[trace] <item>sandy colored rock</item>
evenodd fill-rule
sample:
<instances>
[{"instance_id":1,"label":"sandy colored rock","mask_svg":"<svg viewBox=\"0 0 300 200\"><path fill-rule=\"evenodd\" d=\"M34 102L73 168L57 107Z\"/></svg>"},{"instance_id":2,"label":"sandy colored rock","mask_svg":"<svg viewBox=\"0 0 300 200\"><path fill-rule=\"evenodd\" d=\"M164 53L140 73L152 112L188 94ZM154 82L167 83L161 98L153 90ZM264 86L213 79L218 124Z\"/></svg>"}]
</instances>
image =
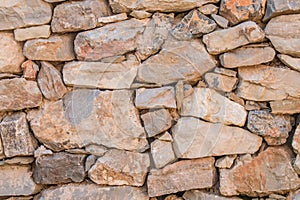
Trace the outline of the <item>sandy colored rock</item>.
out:
<instances>
[{"instance_id":1,"label":"sandy colored rock","mask_svg":"<svg viewBox=\"0 0 300 200\"><path fill-rule=\"evenodd\" d=\"M227 155L229 156L224 156L216 160L215 165L216 167L221 168L231 168L234 163L234 162L237 157L237 155Z\"/></svg>"},{"instance_id":2,"label":"sandy colored rock","mask_svg":"<svg viewBox=\"0 0 300 200\"><path fill-rule=\"evenodd\" d=\"M199 190L189 190L191 191L186 191L183 196L184 199L187 200L243 200L237 197L224 197L216 194L204 192Z\"/></svg>"},{"instance_id":3,"label":"sandy colored rock","mask_svg":"<svg viewBox=\"0 0 300 200\"><path fill-rule=\"evenodd\" d=\"M134 10L130 13L130 17L131 16L138 19L143 19L148 18L152 16L152 13L146 11L140 10Z\"/></svg>"},{"instance_id":4,"label":"sandy colored rock","mask_svg":"<svg viewBox=\"0 0 300 200\"><path fill-rule=\"evenodd\" d=\"M300 156L298 155L297 155L293 164L293 167L298 175L300 174Z\"/></svg>"},{"instance_id":5,"label":"sandy colored rock","mask_svg":"<svg viewBox=\"0 0 300 200\"><path fill-rule=\"evenodd\" d=\"M237 49L230 52L225 53L220 56L220 60L222 65L227 68L233 68L245 66L256 65L269 62L273 60L276 54L273 48L269 47L260 47L254 48L256 47L242 48L244 47Z\"/></svg>"},{"instance_id":6,"label":"sandy colored rock","mask_svg":"<svg viewBox=\"0 0 300 200\"><path fill-rule=\"evenodd\" d=\"M96 145L90 144L92 145L89 145L85 147L85 151L96 156L102 156L109 150L105 147L100 145Z\"/></svg>"},{"instance_id":7,"label":"sandy colored rock","mask_svg":"<svg viewBox=\"0 0 300 200\"><path fill-rule=\"evenodd\" d=\"M277 55L277 56L283 63L289 67L294 70L296 70L300 72L300 58L295 58L287 55L281 54Z\"/></svg>"},{"instance_id":8,"label":"sandy colored rock","mask_svg":"<svg viewBox=\"0 0 300 200\"><path fill-rule=\"evenodd\" d=\"M228 76L220 74L214 73L210 73L210 72L205 74L204 79L207 84L210 87L208 88L213 88L213 89L222 91L227 92L231 92L235 87L238 81L239 80L235 77Z\"/></svg>"},{"instance_id":9,"label":"sandy colored rock","mask_svg":"<svg viewBox=\"0 0 300 200\"><path fill-rule=\"evenodd\" d=\"M136 90L135 106L139 109L166 108L176 108L175 92L173 87L169 86L164 87L149 89L142 88Z\"/></svg>"},{"instance_id":10,"label":"sandy colored rock","mask_svg":"<svg viewBox=\"0 0 300 200\"><path fill-rule=\"evenodd\" d=\"M203 36L203 41L206 45L207 49L210 54L216 55L242 46L248 44L253 43L260 42L265 38L265 34L264 33L261 29L256 23L251 21L248 21L227 29L222 30L218 30Z\"/></svg>"},{"instance_id":11,"label":"sandy colored rock","mask_svg":"<svg viewBox=\"0 0 300 200\"><path fill-rule=\"evenodd\" d=\"M135 200L150 200L143 188L134 187L126 186L119 186L113 187L101 186L94 184L65 184L67 185L56 186L42 191L40 195L35 199L40 200L45 200L68 199L76 200L89 199L102 199L104 198L108 200L122 200L126 199Z\"/></svg>"},{"instance_id":12,"label":"sandy colored rock","mask_svg":"<svg viewBox=\"0 0 300 200\"><path fill-rule=\"evenodd\" d=\"M237 73L237 72L233 70L220 67L216 67L213 72L224 75L232 77L236 77Z\"/></svg>"},{"instance_id":13,"label":"sandy colored rock","mask_svg":"<svg viewBox=\"0 0 300 200\"><path fill-rule=\"evenodd\" d=\"M284 15L273 18L269 21L265 29L266 36L272 43L276 50L283 54L285 54L296 57L300 57L300 14L295 14L293 15ZM299 5L299 9L300 7L300 3L298 3Z\"/></svg>"},{"instance_id":14,"label":"sandy colored rock","mask_svg":"<svg viewBox=\"0 0 300 200\"><path fill-rule=\"evenodd\" d=\"M300 154L300 125L298 125L296 129L293 137L292 146L294 150L297 154Z\"/></svg>"},{"instance_id":15,"label":"sandy colored rock","mask_svg":"<svg viewBox=\"0 0 300 200\"><path fill-rule=\"evenodd\" d=\"M140 116L143 121L144 127L146 131L148 137L152 137L157 135L171 128L172 122L172 118L168 110L164 109L158 109L160 110L151 111Z\"/></svg>"},{"instance_id":16,"label":"sandy colored rock","mask_svg":"<svg viewBox=\"0 0 300 200\"><path fill-rule=\"evenodd\" d=\"M291 152L287 148L283 147L268 147L265 151L261 152L258 156L248 160L241 160L236 166L231 169L220 169L220 191L222 195L229 196L241 194L253 197L261 196L266 195L273 193L283 194L287 191L299 188L300 180L291 165Z\"/></svg>"},{"instance_id":17,"label":"sandy colored rock","mask_svg":"<svg viewBox=\"0 0 300 200\"><path fill-rule=\"evenodd\" d=\"M237 154L241 154L250 153L252 154L258 150L262 142L262 138L246 130L236 127L226 126L218 123L210 123L191 117L184 117L179 119L176 125L172 129L173 137L174 141L173 146L175 153L178 158L198 158L210 156L217 156Z\"/></svg>"},{"instance_id":18,"label":"sandy colored rock","mask_svg":"<svg viewBox=\"0 0 300 200\"><path fill-rule=\"evenodd\" d=\"M53 32L73 32L95 28L98 22L98 18L101 17L110 15L111 13L109 6L105 0L86 0L82 1L77 1L69 2L57 5L54 9L53 18L51 24L51 28Z\"/></svg>"},{"instance_id":19,"label":"sandy colored rock","mask_svg":"<svg viewBox=\"0 0 300 200\"><path fill-rule=\"evenodd\" d=\"M221 27L223 28L227 28L229 23L229 21L225 18L219 15L213 14L211 16L216 23Z\"/></svg>"},{"instance_id":20,"label":"sandy colored rock","mask_svg":"<svg viewBox=\"0 0 300 200\"><path fill-rule=\"evenodd\" d=\"M42 145L38 147L34 152L34 156L35 158L40 157L46 155L52 155L53 153L51 150L47 149Z\"/></svg>"},{"instance_id":21,"label":"sandy colored rock","mask_svg":"<svg viewBox=\"0 0 300 200\"><path fill-rule=\"evenodd\" d=\"M262 102L250 101L246 101L245 105L245 109L249 111L254 110L256 110L269 109L269 108L266 102Z\"/></svg>"},{"instance_id":22,"label":"sandy colored rock","mask_svg":"<svg viewBox=\"0 0 300 200\"><path fill-rule=\"evenodd\" d=\"M14 30L14 34L15 40L19 41L23 41L32 39L43 38L49 38L51 33L50 29L50 25L42 25L40 26L36 26L27 28L17 29Z\"/></svg>"},{"instance_id":23,"label":"sandy colored rock","mask_svg":"<svg viewBox=\"0 0 300 200\"><path fill-rule=\"evenodd\" d=\"M97 20L97 24L100 25L98 24L102 25L101 24L113 23L126 20L127 18L128 20L127 14L125 13L120 13L122 14L118 14L109 16L99 17Z\"/></svg>"},{"instance_id":24,"label":"sandy colored rock","mask_svg":"<svg viewBox=\"0 0 300 200\"><path fill-rule=\"evenodd\" d=\"M61 73L51 64L47 62L41 62L41 68L37 78L37 81L40 89L45 98L46 98L53 101L57 100L63 97L68 91L64 84L62 80Z\"/></svg>"},{"instance_id":25,"label":"sandy colored rock","mask_svg":"<svg viewBox=\"0 0 300 200\"><path fill-rule=\"evenodd\" d=\"M25 165L30 164L34 161L34 157L12 157L14 158L7 159L3 162L5 162L5 164L16 165Z\"/></svg>"},{"instance_id":26,"label":"sandy colored rock","mask_svg":"<svg viewBox=\"0 0 300 200\"><path fill-rule=\"evenodd\" d=\"M275 17L279 15L290 14L295 13L299 13L300 11L300 2L296 0L267 0L266 11L266 12L263 19L265 21L269 20L271 18Z\"/></svg>"},{"instance_id":27,"label":"sandy colored rock","mask_svg":"<svg viewBox=\"0 0 300 200\"><path fill-rule=\"evenodd\" d=\"M36 107L40 106L42 102L42 95L38 87L36 82L32 81L26 81L25 79L21 78L16 78L12 79L6 79L0 80L0 111L6 111L21 110L25 108L29 108Z\"/></svg>"},{"instance_id":28,"label":"sandy colored rock","mask_svg":"<svg viewBox=\"0 0 300 200\"><path fill-rule=\"evenodd\" d=\"M69 61L75 59L75 57L73 49L73 35L67 34L63 35L53 35L47 39L37 39L26 41L25 45L24 43L23 53L28 59L33 60L55 61Z\"/></svg>"},{"instance_id":29,"label":"sandy colored rock","mask_svg":"<svg viewBox=\"0 0 300 200\"><path fill-rule=\"evenodd\" d=\"M274 101L270 102L271 110L272 108L272 113L277 114L293 114L300 113L300 99L285 99L287 100Z\"/></svg>"},{"instance_id":30,"label":"sandy colored rock","mask_svg":"<svg viewBox=\"0 0 300 200\"><path fill-rule=\"evenodd\" d=\"M85 155L79 155L62 152L58 152L60 153L55 153L51 155L47 155L40 157L36 158L33 168L33 178L36 183L45 184L57 184L73 182L80 182L84 180L85 176L84 165Z\"/></svg>"},{"instance_id":31,"label":"sandy colored rock","mask_svg":"<svg viewBox=\"0 0 300 200\"><path fill-rule=\"evenodd\" d=\"M0 2L0 19L2 19L0 22L0 30L9 30L17 28L25 27L29 26L46 24L51 21L52 13L52 9L51 5L47 3L42 0L16 0L12 1L8 0L4 0Z\"/></svg>"},{"instance_id":32,"label":"sandy colored rock","mask_svg":"<svg viewBox=\"0 0 300 200\"><path fill-rule=\"evenodd\" d=\"M227 125L233 124L238 126L242 126L245 124L247 113L244 108L244 107L239 104L232 101L218 93L215 90L207 88L195 88L192 94L184 98L182 104L182 109L181 116L191 116L201 118L208 121L215 123L223 123Z\"/></svg>"},{"instance_id":33,"label":"sandy colored rock","mask_svg":"<svg viewBox=\"0 0 300 200\"><path fill-rule=\"evenodd\" d=\"M148 191L149 197L159 196L172 193L193 189L197 189L208 188L212 187L215 183L216 173L214 166L214 158L210 157L208 158L199 159L191 160L183 160L167 166L162 169L156 170L151 170L147 181Z\"/></svg>"},{"instance_id":34,"label":"sandy colored rock","mask_svg":"<svg viewBox=\"0 0 300 200\"><path fill-rule=\"evenodd\" d=\"M139 153L120 150L112 149L99 158L89 171L88 174L89 178L94 182L98 184L113 185L122 185L141 186L144 184L150 163L150 159L148 153Z\"/></svg>"},{"instance_id":35,"label":"sandy colored rock","mask_svg":"<svg viewBox=\"0 0 300 200\"><path fill-rule=\"evenodd\" d=\"M157 139L151 143L151 154L156 168L161 168L174 161L175 161L176 158L173 150L172 143L173 142L161 140L160 138L158 139ZM169 136L171 137L170 134Z\"/></svg>"},{"instance_id":36,"label":"sandy colored rock","mask_svg":"<svg viewBox=\"0 0 300 200\"><path fill-rule=\"evenodd\" d=\"M26 80L36 80L37 74L39 70L39 66L37 64L30 60L26 60L28 61L23 62L21 66L21 67L23 71L23 75Z\"/></svg>"},{"instance_id":37,"label":"sandy colored rock","mask_svg":"<svg viewBox=\"0 0 300 200\"><path fill-rule=\"evenodd\" d=\"M144 31L144 23L140 21L132 19L111 24L89 31L82 32L77 35L74 42L76 55L79 60L90 61L97 61L103 58L115 56L124 54L131 51L135 50L137 46L136 41L135 42L137 36Z\"/></svg>"},{"instance_id":38,"label":"sandy colored rock","mask_svg":"<svg viewBox=\"0 0 300 200\"><path fill-rule=\"evenodd\" d=\"M1 48L0 55L0 73L11 73L18 74L22 71L20 67L22 63L25 59L22 53L22 44L14 40L14 37L12 33L5 32L1 32L0 35L0 50ZM1 2L0 4L0 11L1 9Z\"/></svg>"},{"instance_id":39,"label":"sandy colored rock","mask_svg":"<svg viewBox=\"0 0 300 200\"><path fill-rule=\"evenodd\" d=\"M207 4L205 5L204 5L198 8L198 9L202 14L207 15L217 14L218 12L218 8L219 10L218 6L217 6L213 4Z\"/></svg>"},{"instance_id":40,"label":"sandy colored rock","mask_svg":"<svg viewBox=\"0 0 300 200\"><path fill-rule=\"evenodd\" d=\"M140 123L137 111L133 104L133 92L125 90L105 91L83 89L79 89L69 93L61 100L54 102L45 102L39 110L32 110L28 112L27 117L36 138L47 147L56 151L87 146L91 144L100 145L121 149L132 150L144 150L148 147L148 143L146 139L146 135ZM125 112L127 117L123 116Z\"/></svg>"}]
</instances>

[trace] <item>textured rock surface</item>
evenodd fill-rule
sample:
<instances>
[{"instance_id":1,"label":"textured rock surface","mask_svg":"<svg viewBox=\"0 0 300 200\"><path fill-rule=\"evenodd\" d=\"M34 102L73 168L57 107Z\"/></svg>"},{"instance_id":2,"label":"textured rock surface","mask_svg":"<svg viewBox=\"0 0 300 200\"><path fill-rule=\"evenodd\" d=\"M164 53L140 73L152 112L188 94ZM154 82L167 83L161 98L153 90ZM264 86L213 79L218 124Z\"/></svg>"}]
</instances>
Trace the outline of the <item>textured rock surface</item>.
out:
<instances>
[{"instance_id":1,"label":"textured rock surface","mask_svg":"<svg viewBox=\"0 0 300 200\"><path fill-rule=\"evenodd\" d=\"M185 200L231 200L229 199L237 200L241 200L240 198L234 197L223 197L219 195L211 193L203 192L199 190L191 190L186 192L185 192L183 196Z\"/></svg>"},{"instance_id":2,"label":"textured rock surface","mask_svg":"<svg viewBox=\"0 0 300 200\"><path fill-rule=\"evenodd\" d=\"M215 165L216 167L221 168L231 168L234 163L234 162L237 157L237 155L227 155L229 156L224 156L216 160Z\"/></svg>"},{"instance_id":3,"label":"textured rock surface","mask_svg":"<svg viewBox=\"0 0 300 200\"><path fill-rule=\"evenodd\" d=\"M297 154L300 154L300 126L298 125L296 129L293 137L292 146L294 150Z\"/></svg>"},{"instance_id":4,"label":"textured rock surface","mask_svg":"<svg viewBox=\"0 0 300 200\"><path fill-rule=\"evenodd\" d=\"M100 24L100 26L108 23L112 23L127 20L125 19L129 19L128 18L126 13L120 13L122 14L110 15L112 16L99 17L97 21L98 23L98 27Z\"/></svg>"},{"instance_id":5,"label":"textured rock surface","mask_svg":"<svg viewBox=\"0 0 300 200\"><path fill-rule=\"evenodd\" d=\"M220 90L226 92L231 92L235 87L238 81L239 80L235 77L225 75L221 74L213 73L206 73L204 77L205 81L209 87L210 88L212 88L216 90Z\"/></svg>"},{"instance_id":6,"label":"textured rock surface","mask_svg":"<svg viewBox=\"0 0 300 200\"><path fill-rule=\"evenodd\" d=\"M19 41L23 41L31 39L42 38L49 38L51 33L49 25L44 25L40 26L31 27L27 28L17 29L14 30L14 34L15 40Z\"/></svg>"},{"instance_id":7,"label":"textured rock surface","mask_svg":"<svg viewBox=\"0 0 300 200\"><path fill-rule=\"evenodd\" d=\"M150 163L149 155L146 153L138 153L120 150L113 149L104 154L104 156L100 157L92 167L88 173L89 178L94 182L98 184L113 185L122 185L141 186L144 184Z\"/></svg>"},{"instance_id":8,"label":"textured rock surface","mask_svg":"<svg viewBox=\"0 0 300 200\"><path fill-rule=\"evenodd\" d=\"M300 113L300 99L285 99L287 100L278 101L274 101L270 102L271 110L272 108L272 113L277 114L291 114Z\"/></svg>"},{"instance_id":9,"label":"textured rock surface","mask_svg":"<svg viewBox=\"0 0 300 200\"><path fill-rule=\"evenodd\" d=\"M151 143L151 154L156 168L161 168L172 162L176 159L175 156L172 145L172 143L173 142L161 140L160 138ZM169 137L171 137L170 134Z\"/></svg>"},{"instance_id":10,"label":"textured rock surface","mask_svg":"<svg viewBox=\"0 0 300 200\"><path fill-rule=\"evenodd\" d=\"M26 80L36 80L37 74L39 70L39 66L37 64L30 60L26 60L28 61L23 62L21 66L21 67L23 71L23 75Z\"/></svg>"},{"instance_id":11,"label":"textured rock surface","mask_svg":"<svg viewBox=\"0 0 300 200\"><path fill-rule=\"evenodd\" d=\"M225 18L221 16L214 14L211 15L211 16L218 25L223 28L228 28L229 21Z\"/></svg>"},{"instance_id":12,"label":"textured rock surface","mask_svg":"<svg viewBox=\"0 0 300 200\"><path fill-rule=\"evenodd\" d=\"M281 54L279 54L278 57L283 63L289 67L294 70L296 70L300 72L300 58L295 58L287 55Z\"/></svg>"},{"instance_id":13,"label":"textured rock surface","mask_svg":"<svg viewBox=\"0 0 300 200\"><path fill-rule=\"evenodd\" d=\"M218 12L219 7L213 4L208 4L204 5L198 8L198 9L202 14L207 15L217 14Z\"/></svg>"},{"instance_id":14,"label":"textured rock surface","mask_svg":"<svg viewBox=\"0 0 300 200\"><path fill-rule=\"evenodd\" d=\"M210 156L218 156L234 154L238 154L253 153L257 151L261 145L262 139L254 134L240 128L236 127L225 126L221 124L216 124L205 122L201 120L195 118L189 117L185 117L178 120L178 122L172 129L174 140L173 146L177 157L184 158L198 158Z\"/></svg>"},{"instance_id":15,"label":"textured rock surface","mask_svg":"<svg viewBox=\"0 0 300 200\"><path fill-rule=\"evenodd\" d=\"M286 14L299 13L300 11L300 2L298 1L292 0L267 0L266 8L266 12L264 16L264 21L269 20L269 19L279 15Z\"/></svg>"},{"instance_id":16,"label":"textured rock surface","mask_svg":"<svg viewBox=\"0 0 300 200\"><path fill-rule=\"evenodd\" d=\"M173 164L169 165L162 169L156 170L151 170L147 181L148 189L148 193L150 197L173 193L186 190L195 189L209 188L213 186L215 182L216 171L214 167L214 157L200 159L180 161Z\"/></svg>"}]
</instances>

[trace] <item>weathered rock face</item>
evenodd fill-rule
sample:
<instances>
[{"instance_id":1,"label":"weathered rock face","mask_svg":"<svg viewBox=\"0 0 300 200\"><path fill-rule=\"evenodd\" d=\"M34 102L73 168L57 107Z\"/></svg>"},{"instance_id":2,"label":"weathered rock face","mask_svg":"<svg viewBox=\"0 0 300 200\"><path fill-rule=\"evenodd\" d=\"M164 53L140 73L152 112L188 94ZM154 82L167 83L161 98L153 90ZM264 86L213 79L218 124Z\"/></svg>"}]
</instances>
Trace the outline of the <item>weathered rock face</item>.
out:
<instances>
[{"instance_id":1,"label":"weathered rock face","mask_svg":"<svg viewBox=\"0 0 300 200\"><path fill-rule=\"evenodd\" d=\"M67 95L61 100L54 102L47 102L38 110L33 110L28 113L28 120L36 138L46 146L51 149L56 150L60 150L86 146L90 144L96 144L128 150L142 150L148 147L148 143L146 139L146 135L140 123L136 110L133 105L132 96L132 92L124 90L116 91L107 91L103 92L96 90L79 89L72 92ZM123 113L127 113L127 117L123 117Z\"/></svg>"},{"instance_id":2,"label":"weathered rock face","mask_svg":"<svg viewBox=\"0 0 300 200\"><path fill-rule=\"evenodd\" d=\"M283 54L286 54L297 57L300 57L300 35L299 37L300 31L300 14L297 14L293 15L284 15L276 17L270 20L265 29L266 36L272 43L276 50ZM299 5L300 7L300 3L298 3Z\"/></svg>"},{"instance_id":3,"label":"weathered rock face","mask_svg":"<svg viewBox=\"0 0 300 200\"><path fill-rule=\"evenodd\" d=\"M265 35L263 31L261 29L255 22L249 21L248 22L244 22L234 27L222 30L218 30L203 36L203 41L206 45L207 49L209 53L214 55L222 53L250 43L260 42L264 39Z\"/></svg>"},{"instance_id":4,"label":"weathered rock face","mask_svg":"<svg viewBox=\"0 0 300 200\"><path fill-rule=\"evenodd\" d=\"M223 28L228 28L229 21L225 18L219 15L213 14L211 16L218 25Z\"/></svg>"},{"instance_id":5,"label":"weathered rock face","mask_svg":"<svg viewBox=\"0 0 300 200\"><path fill-rule=\"evenodd\" d=\"M42 102L42 95L35 81L26 81L25 79L21 78L15 78L13 79L8 79L0 80L0 111L4 111L19 110L26 108L30 108L39 106Z\"/></svg>"},{"instance_id":6,"label":"weathered rock face","mask_svg":"<svg viewBox=\"0 0 300 200\"><path fill-rule=\"evenodd\" d=\"M47 39L36 39L28 41L24 44L23 53L28 59L34 60L55 61L67 61L72 60L75 58L73 48L73 35L65 34L67 35L54 35L50 37Z\"/></svg>"},{"instance_id":7,"label":"weathered rock face","mask_svg":"<svg viewBox=\"0 0 300 200\"><path fill-rule=\"evenodd\" d=\"M257 157L246 159L248 160L241 160L236 166L231 169L220 169L220 191L222 195L229 196L240 194L244 194L250 196L256 196L267 195L273 193L283 193L288 190L299 188L300 184L300 180L291 165L291 152L287 148L283 147L269 147L264 151L260 153Z\"/></svg>"},{"instance_id":8,"label":"weathered rock face","mask_svg":"<svg viewBox=\"0 0 300 200\"><path fill-rule=\"evenodd\" d=\"M296 70L300 72L300 58L294 58L290 56L282 54L279 54L277 57L286 65L291 68L291 69Z\"/></svg>"},{"instance_id":9,"label":"weathered rock face","mask_svg":"<svg viewBox=\"0 0 300 200\"><path fill-rule=\"evenodd\" d=\"M241 200L240 198L234 197L223 197L219 195L205 192L203 192L199 190L191 190L186 192L185 192L183 196L185 200L233 200Z\"/></svg>"},{"instance_id":10,"label":"weathered rock face","mask_svg":"<svg viewBox=\"0 0 300 200\"><path fill-rule=\"evenodd\" d=\"M294 150L297 154L300 154L300 126L298 125L296 129L293 137L292 146Z\"/></svg>"},{"instance_id":11,"label":"weathered rock face","mask_svg":"<svg viewBox=\"0 0 300 200\"><path fill-rule=\"evenodd\" d=\"M128 18L126 13L120 13L122 14L118 14L109 16L99 17L97 21L98 22L97 25L100 26L108 23L112 23L122 21L129 19Z\"/></svg>"},{"instance_id":12,"label":"weathered rock face","mask_svg":"<svg viewBox=\"0 0 300 200\"><path fill-rule=\"evenodd\" d=\"M24 27L28 26L46 24L51 20L52 12L51 5L47 3L42 0L18 0L10 1L4 0L6 1L1 1L0 6L0 19L2 19L0 22L0 30L10 30L16 28Z\"/></svg>"},{"instance_id":13,"label":"weathered rock face","mask_svg":"<svg viewBox=\"0 0 300 200\"><path fill-rule=\"evenodd\" d=\"M150 161L148 153L138 153L120 150L112 149L99 158L89 171L88 174L90 179L94 182L98 184L113 185L122 185L141 186L144 184L149 166L150 166Z\"/></svg>"},{"instance_id":14,"label":"weathered rock face","mask_svg":"<svg viewBox=\"0 0 300 200\"><path fill-rule=\"evenodd\" d=\"M225 126L221 124L216 124L205 122L201 120L195 118L189 117L184 117L179 119L176 125L172 129L174 140L173 146L177 157L184 158L198 158L210 156L218 156L236 154L254 153L258 150L263 139L243 129L236 127Z\"/></svg>"},{"instance_id":15,"label":"weathered rock face","mask_svg":"<svg viewBox=\"0 0 300 200\"><path fill-rule=\"evenodd\" d=\"M207 15L217 14L218 12L219 7L213 4L206 4L198 8L198 9L202 14Z\"/></svg>"},{"instance_id":16,"label":"weathered rock face","mask_svg":"<svg viewBox=\"0 0 300 200\"><path fill-rule=\"evenodd\" d=\"M23 71L23 75L26 80L34 80L35 82L37 75L37 74L39 70L39 66L37 64L30 60L26 60L28 61L23 62L21 66L21 67Z\"/></svg>"},{"instance_id":17,"label":"weathered rock face","mask_svg":"<svg viewBox=\"0 0 300 200\"><path fill-rule=\"evenodd\" d=\"M22 53L22 44L14 40L14 37L12 33L1 32L0 35L0 49L1 47L0 56L0 73L15 73L19 74L21 71L21 67L20 69L21 64L24 60L25 59Z\"/></svg>"},{"instance_id":18,"label":"weathered rock face","mask_svg":"<svg viewBox=\"0 0 300 200\"><path fill-rule=\"evenodd\" d=\"M225 75L216 73L206 73L204 77L205 81L209 87L209 88L213 88L213 89L227 92L231 92L235 87L238 81L239 80L235 77Z\"/></svg>"},{"instance_id":19,"label":"weathered rock face","mask_svg":"<svg viewBox=\"0 0 300 200\"><path fill-rule=\"evenodd\" d=\"M269 19L279 15L286 14L299 13L300 11L300 3L299 1L291 0L267 0L266 11L265 15L264 16L264 21L269 20Z\"/></svg>"},{"instance_id":20,"label":"weathered rock face","mask_svg":"<svg viewBox=\"0 0 300 200\"><path fill-rule=\"evenodd\" d=\"M216 167L221 168L231 168L234 163L234 162L237 157L237 155L227 155L229 156L224 156L216 160L215 165Z\"/></svg>"},{"instance_id":21,"label":"weathered rock face","mask_svg":"<svg viewBox=\"0 0 300 200\"><path fill-rule=\"evenodd\" d=\"M285 99L287 100L278 101L274 101L270 102L271 110L272 108L272 113L277 114L291 114L300 113L300 99Z\"/></svg>"},{"instance_id":22,"label":"weathered rock face","mask_svg":"<svg viewBox=\"0 0 300 200\"><path fill-rule=\"evenodd\" d=\"M98 22L98 18L103 16L107 16L111 14L109 6L105 0L84 0L86 1L72 2L66 3L58 5L55 7L51 24L52 32L73 32L81 30L85 30L95 28ZM77 14L80 13L80 15Z\"/></svg>"},{"instance_id":23,"label":"weathered rock face","mask_svg":"<svg viewBox=\"0 0 300 200\"><path fill-rule=\"evenodd\" d=\"M73 182L79 182L83 181L84 177L85 177L84 164L85 155L79 155L62 152L54 153L55 154L39 157L35 161L33 169L33 178L36 183L45 184L57 184Z\"/></svg>"},{"instance_id":24,"label":"weathered rock face","mask_svg":"<svg viewBox=\"0 0 300 200\"><path fill-rule=\"evenodd\" d=\"M210 157L211 158L207 158L192 160L186 160L177 162L173 164L169 165L162 169L156 170L151 170L147 181L148 189L148 193L150 197L179 192L192 189L196 189L209 188L213 186L215 182L216 171L214 167L214 158Z\"/></svg>"},{"instance_id":25,"label":"weathered rock face","mask_svg":"<svg viewBox=\"0 0 300 200\"><path fill-rule=\"evenodd\" d=\"M15 29L14 32L15 39L18 41L23 41L31 39L42 38L49 38L51 33L49 25L40 25L42 26L37 26L26 28Z\"/></svg>"}]
</instances>

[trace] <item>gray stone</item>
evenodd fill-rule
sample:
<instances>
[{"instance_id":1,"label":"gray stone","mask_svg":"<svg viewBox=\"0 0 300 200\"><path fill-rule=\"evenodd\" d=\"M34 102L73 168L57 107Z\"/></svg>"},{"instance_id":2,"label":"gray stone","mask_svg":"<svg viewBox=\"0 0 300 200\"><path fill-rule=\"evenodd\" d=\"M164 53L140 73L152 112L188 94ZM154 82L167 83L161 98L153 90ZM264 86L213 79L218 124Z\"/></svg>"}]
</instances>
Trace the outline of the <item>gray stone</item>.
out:
<instances>
[{"instance_id":1,"label":"gray stone","mask_svg":"<svg viewBox=\"0 0 300 200\"><path fill-rule=\"evenodd\" d=\"M19 41L23 41L32 39L43 38L49 38L51 33L50 29L50 25L40 25L42 26L37 26L26 28L15 29L14 32L14 34L15 40Z\"/></svg>"},{"instance_id":2,"label":"gray stone","mask_svg":"<svg viewBox=\"0 0 300 200\"><path fill-rule=\"evenodd\" d=\"M85 147L85 151L96 156L102 156L109 150L106 147L98 145L94 145L93 144L89 145Z\"/></svg>"},{"instance_id":3,"label":"gray stone","mask_svg":"<svg viewBox=\"0 0 300 200\"><path fill-rule=\"evenodd\" d=\"M287 99L283 100L275 101L270 102L270 106L271 106L272 113L277 114L293 114L300 113L300 99Z\"/></svg>"},{"instance_id":4,"label":"gray stone","mask_svg":"<svg viewBox=\"0 0 300 200\"><path fill-rule=\"evenodd\" d=\"M5 165L6 164L15 165L25 165L33 163L34 159L34 157L15 157L8 159L4 160Z\"/></svg>"},{"instance_id":5,"label":"gray stone","mask_svg":"<svg viewBox=\"0 0 300 200\"><path fill-rule=\"evenodd\" d=\"M227 92L231 92L235 87L238 81L239 80L235 77L223 75L222 74L212 73L211 74L210 72L205 74L204 79L207 84L210 87L208 88L213 88L213 89L222 91Z\"/></svg>"},{"instance_id":6,"label":"gray stone","mask_svg":"<svg viewBox=\"0 0 300 200\"><path fill-rule=\"evenodd\" d=\"M277 55L277 56L283 63L289 67L294 70L296 70L300 72L300 58L295 58L287 55L281 54Z\"/></svg>"},{"instance_id":7,"label":"gray stone","mask_svg":"<svg viewBox=\"0 0 300 200\"><path fill-rule=\"evenodd\" d=\"M98 158L94 155L90 155L86 158L85 165L85 172L88 172L92 166L96 163L97 159Z\"/></svg>"},{"instance_id":8,"label":"gray stone","mask_svg":"<svg viewBox=\"0 0 300 200\"><path fill-rule=\"evenodd\" d=\"M263 19L265 21L269 20L271 18L275 17L279 15L289 14L298 13L300 12L300 2L296 0L267 0L266 11L266 12Z\"/></svg>"},{"instance_id":9,"label":"gray stone","mask_svg":"<svg viewBox=\"0 0 300 200\"><path fill-rule=\"evenodd\" d=\"M211 16L219 26L223 28L227 28L229 23L229 21L225 18L219 15L213 14Z\"/></svg>"},{"instance_id":10,"label":"gray stone","mask_svg":"<svg viewBox=\"0 0 300 200\"><path fill-rule=\"evenodd\" d=\"M134 10L130 13L130 17L131 16L138 19L143 19L148 18L152 16L152 13L146 11L140 10Z\"/></svg>"},{"instance_id":11,"label":"gray stone","mask_svg":"<svg viewBox=\"0 0 300 200\"><path fill-rule=\"evenodd\" d=\"M237 73L236 71L224 68L218 67L217 66L214 70L214 72L220 74L232 77L236 77Z\"/></svg>"},{"instance_id":12,"label":"gray stone","mask_svg":"<svg viewBox=\"0 0 300 200\"><path fill-rule=\"evenodd\" d=\"M151 154L156 168L161 168L174 161L175 161L176 158L173 150L172 143L173 142L161 140L160 138L158 139L157 139L151 143ZM169 136L171 137L170 134Z\"/></svg>"},{"instance_id":13,"label":"gray stone","mask_svg":"<svg viewBox=\"0 0 300 200\"><path fill-rule=\"evenodd\" d=\"M40 157L46 155L52 155L53 153L51 150L47 149L42 145L38 147L34 152L34 156L35 158Z\"/></svg>"}]
</instances>

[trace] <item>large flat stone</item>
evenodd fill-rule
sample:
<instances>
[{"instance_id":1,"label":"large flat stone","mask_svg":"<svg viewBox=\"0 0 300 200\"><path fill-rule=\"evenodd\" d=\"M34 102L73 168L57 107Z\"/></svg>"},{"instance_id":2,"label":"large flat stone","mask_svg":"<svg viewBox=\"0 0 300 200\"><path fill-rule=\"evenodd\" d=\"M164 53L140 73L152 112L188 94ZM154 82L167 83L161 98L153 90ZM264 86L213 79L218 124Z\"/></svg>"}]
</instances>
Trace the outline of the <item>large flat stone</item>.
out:
<instances>
[{"instance_id":1,"label":"large flat stone","mask_svg":"<svg viewBox=\"0 0 300 200\"><path fill-rule=\"evenodd\" d=\"M266 11L263 20L266 21L270 19L279 15L289 14L298 13L300 12L300 2L296 0L267 0Z\"/></svg>"},{"instance_id":2,"label":"large flat stone","mask_svg":"<svg viewBox=\"0 0 300 200\"><path fill-rule=\"evenodd\" d=\"M184 158L198 158L210 156L217 156L237 154L254 153L258 150L262 142L262 138L246 130L237 127L225 126L221 124L216 124L210 123L191 117L184 117L179 119L176 125L172 129L173 136L174 140L173 146L177 157Z\"/></svg>"},{"instance_id":3,"label":"large flat stone","mask_svg":"<svg viewBox=\"0 0 300 200\"><path fill-rule=\"evenodd\" d=\"M282 100L274 101L270 102L270 106L271 106L272 113L277 114L293 114L300 113L300 99L285 99L287 100Z\"/></svg>"}]
</instances>

